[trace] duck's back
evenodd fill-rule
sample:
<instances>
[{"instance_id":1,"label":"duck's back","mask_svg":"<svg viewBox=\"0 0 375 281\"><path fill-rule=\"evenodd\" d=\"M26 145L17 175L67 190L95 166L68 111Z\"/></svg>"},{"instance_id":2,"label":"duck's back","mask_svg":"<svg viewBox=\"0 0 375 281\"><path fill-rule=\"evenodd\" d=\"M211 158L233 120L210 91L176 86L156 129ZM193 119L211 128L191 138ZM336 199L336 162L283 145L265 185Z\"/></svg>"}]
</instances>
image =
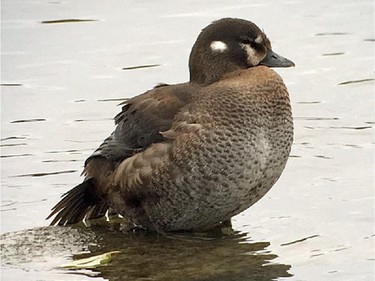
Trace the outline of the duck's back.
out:
<instances>
[{"instance_id":1,"label":"duck's back","mask_svg":"<svg viewBox=\"0 0 375 281\"><path fill-rule=\"evenodd\" d=\"M146 225L151 224L157 231L167 231L197 228L209 228L241 212L256 202L269 190L279 177L286 164L293 139L293 126L288 92L281 78L272 70L266 67L260 66L232 73L218 82L200 88L191 96L191 102L178 113L170 129L162 133L167 140L161 144L156 144L121 164L116 174L122 194L139 189L146 191L142 200L142 207L149 222L145 222L142 217L133 217L134 220ZM131 174L133 170L138 172L133 179L127 178L123 183L124 173ZM123 202L114 199L115 209L120 210L124 208ZM129 210L124 210L126 216L133 216Z\"/></svg>"}]
</instances>

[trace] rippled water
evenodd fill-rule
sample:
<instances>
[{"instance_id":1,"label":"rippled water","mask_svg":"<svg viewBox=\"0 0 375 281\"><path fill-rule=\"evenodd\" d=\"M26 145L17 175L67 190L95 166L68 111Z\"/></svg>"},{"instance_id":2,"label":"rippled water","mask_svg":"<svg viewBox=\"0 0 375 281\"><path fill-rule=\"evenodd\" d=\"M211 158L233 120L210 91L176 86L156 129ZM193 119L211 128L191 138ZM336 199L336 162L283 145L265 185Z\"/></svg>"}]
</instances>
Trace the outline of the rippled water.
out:
<instances>
[{"instance_id":1,"label":"rippled water","mask_svg":"<svg viewBox=\"0 0 375 281\"><path fill-rule=\"evenodd\" d=\"M246 233L236 233L229 237L215 237L179 235L175 234L165 237L159 235L143 233L134 234L121 232L118 228L96 227L88 228L56 228L48 227L4 234L2 238L3 266L7 268L5 275L8 279L16 271L19 279L26 278L31 270L35 277L43 279L64 279L71 280L80 275L84 281L89 277L99 276L111 280L121 277L126 280L249 280L249 276L258 280L271 280L278 277L287 277L292 275L288 271L291 266L272 262L277 256L268 250L269 242L255 242L248 238ZM109 266L102 267L92 270L62 270L57 267L64 263L65 256L84 257L93 253L101 253L114 250L122 252L115 256ZM21 267L28 272L17 272L17 267ZM29 257L32 252L32 261L24 257ZM50 247L44 247L47 242Z\"/></svg>"},{"instance_id":2,"label":"rippled water","mask_svg":"<svg viewBox=\"0 0 375 281\"><path fill-rule=\"evenodd\" d=\"M7 280L88 280L94 278L116 280L116 276L138 280L374 280L374 1L298 1L204 1L122 1L21 1L3 0L2 4L1 79L1 219L2 279ZM253 21L263 29L271 40L275 51L293 60L297 64L295 69L277 69L290 89L295 123L295 142L286 170L274 188L257 204L236 217L233 223L235 235L207 237L186 236L166 237L143 234L125 234L114 227L50 228L44 219L62 194L81 181L80 174L84 160L113 129L112 117L119 111L117 104L125 98L139 94L161 82L176 83L188 80L187 61L191 46L201 29L211 21L226 16L245 18ZM99 254L110 250L122 250L109 266L93 271L64 271L55 267L79 255Z\"/></svg>"}]
</instances>

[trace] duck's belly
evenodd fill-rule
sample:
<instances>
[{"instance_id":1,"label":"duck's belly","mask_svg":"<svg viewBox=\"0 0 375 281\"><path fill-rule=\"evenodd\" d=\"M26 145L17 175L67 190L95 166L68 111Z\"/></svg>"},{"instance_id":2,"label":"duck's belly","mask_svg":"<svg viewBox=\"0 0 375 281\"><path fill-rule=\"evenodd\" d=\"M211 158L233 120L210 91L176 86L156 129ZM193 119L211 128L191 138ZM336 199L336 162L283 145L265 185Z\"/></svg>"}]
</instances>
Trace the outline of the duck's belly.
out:
<instances>
[{"instance_id":1,"label":"duck's belly","mask_svg":"<svg viewBox=\"0 0 375 281\"><path fill-rule=\"evenodd\" d=\"M266 194L280 176L286 164L289 154L292 141L292 123L288 122L272 131L265 132L264 129L256 129L246 133L233 131L229 134L210 134L209 139L205 137L204 145L198 143L197 148L183 158L176 159L170 163L166 173L161 173L154 183L154 188L156 195L145 202L144 208L152 224L160 231L168 231L199 228L203 229L212 227L226 220L248 208Z\"/></svg>"}]
</instances>

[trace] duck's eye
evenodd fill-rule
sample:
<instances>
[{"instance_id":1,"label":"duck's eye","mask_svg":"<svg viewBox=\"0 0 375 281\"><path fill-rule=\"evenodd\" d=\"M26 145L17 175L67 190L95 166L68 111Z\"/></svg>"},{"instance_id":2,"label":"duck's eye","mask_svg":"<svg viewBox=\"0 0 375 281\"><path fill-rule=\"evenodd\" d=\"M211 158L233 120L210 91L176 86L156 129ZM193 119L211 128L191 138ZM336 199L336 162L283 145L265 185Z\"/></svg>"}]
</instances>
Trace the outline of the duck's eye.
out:
<instances>
[{"instance_id":1,"label":"duck's eye","mask_svg":"<svg viewBox=\"0 0 375 281\"><path fill-rule=\"evenodd\" d=\"M240 40L241 43L244 44L248 45L252 43L254 41L249 37L241 37Z\"/></svg>"}]
</instances>

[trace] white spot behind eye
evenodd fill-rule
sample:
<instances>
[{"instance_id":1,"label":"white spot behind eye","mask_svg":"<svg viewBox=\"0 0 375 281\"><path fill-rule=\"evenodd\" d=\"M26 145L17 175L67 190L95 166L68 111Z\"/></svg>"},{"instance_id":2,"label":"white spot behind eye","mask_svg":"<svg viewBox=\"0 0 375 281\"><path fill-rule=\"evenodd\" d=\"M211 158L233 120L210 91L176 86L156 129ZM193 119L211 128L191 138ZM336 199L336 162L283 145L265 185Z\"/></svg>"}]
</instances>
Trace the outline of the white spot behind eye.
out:
<instances>
[{"instance_id":1,"label":"white spot behind eye","mask_svg":"<svg viewBox=\"0 0 375 281\"><path fill-rule=\"evenodd\" d=\"M211 50L214 52L219 52L221 53L227 50L228 48L227 44L221 41L212 41L210 45Z\"/></svg>"}]
</instances>

